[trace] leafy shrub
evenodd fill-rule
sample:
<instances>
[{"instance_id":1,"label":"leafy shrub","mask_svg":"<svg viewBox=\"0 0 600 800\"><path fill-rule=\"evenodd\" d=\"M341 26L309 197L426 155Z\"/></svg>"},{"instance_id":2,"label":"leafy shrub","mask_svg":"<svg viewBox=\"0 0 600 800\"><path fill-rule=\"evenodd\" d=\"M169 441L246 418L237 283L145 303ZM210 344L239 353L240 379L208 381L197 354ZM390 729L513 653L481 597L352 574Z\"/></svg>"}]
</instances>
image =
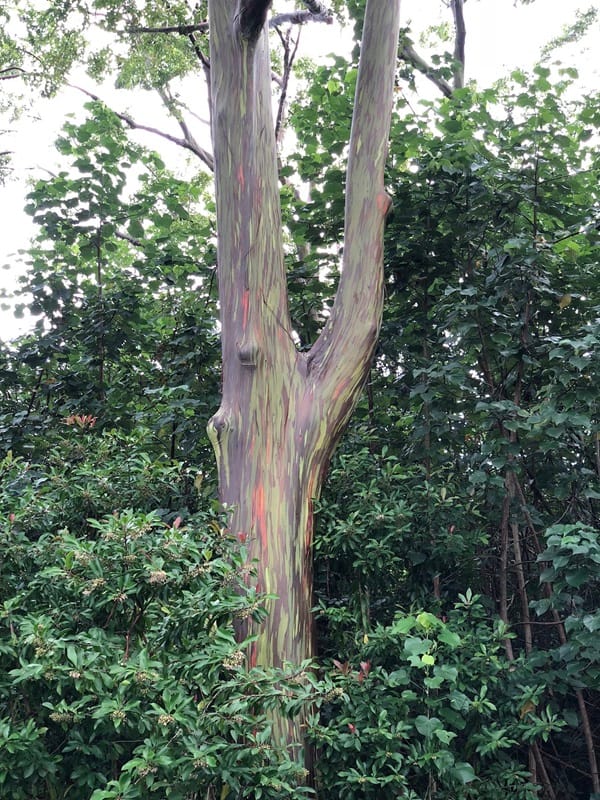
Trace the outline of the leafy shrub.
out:
<instances>
[{"instance_id":1,"label":"leafy shrub","mask_svg":"<svg viewBox=\"0 0 600 800\"><path fill-rule=\"evenodd\" d=\"M399 613L391 625L377 626L365 639L356 663L333 661L331 699L322 721L310 733L320 749L319 775L323 797L356 800L365 798L417 800L433 796L442 800L494 800L505 795L518 800L532 800L539 795L518 753L530 743L566 726L553 707L538 708L531 698L540 695L526 660L509 662L504 652L504 641L510 635L501 621L492 624L479 596L466 592L445 619L427 612Z\"/></svg>"},{"instance_id":2,"label":"leafy shrub","mask_svg":"<svg viewBox=\"0 0 600 800\"><path fill-rule=\"evenodd\" d=\"M72 460L58 467L59 449L54 450L45 469L9 457L2 463L2 516L0 524L0 796L20 800L67 798L74 800L131 800L150 797L193 798L219 796L271 798L303 796L305 790L293 788L301 776L298 765L272 743L273 715L298 712L315 691L311 681L298 680L297 672L244 670L244 648L234 640L234 619L263 616L260 599L246 584L248 555L212 512L181 508L183 473L180 465L156 464L130 457L136 441L108 436L87 439L88 448L75 459L69 440L63 448ZM130 504L137 494L146 500L142 509L115 505L118 498ZM83 507L98 513L86 521L80 517ZM168 508L169 502L182 512L176 518ZM160 499L160 510L147 510Z\"/></svg>"}]
</instances>

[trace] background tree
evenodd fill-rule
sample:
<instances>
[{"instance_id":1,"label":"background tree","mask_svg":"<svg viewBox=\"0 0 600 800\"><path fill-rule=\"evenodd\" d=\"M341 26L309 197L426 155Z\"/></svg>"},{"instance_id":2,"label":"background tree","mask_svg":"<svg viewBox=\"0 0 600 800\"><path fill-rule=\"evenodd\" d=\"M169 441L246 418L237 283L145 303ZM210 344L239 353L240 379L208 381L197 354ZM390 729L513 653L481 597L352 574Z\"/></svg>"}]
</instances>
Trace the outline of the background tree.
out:
<instances>
[{"instance_id":1,"label":"background tree","mask_svg":"<svg viewBox=\"0 0 600 800\"><path fill-rule=\"evenodd\" d=\"M158 156L130 143L120 120L100 103L88 104L89 118L80 125L67 124L57 145L67 164L56 176L36 182L30 193L27 208L41 232L28 254L28 268L23 289L29 313L38 321L33 335L24 338L15 354L6 354L3 415L7 444L14 450L31 449L66 416L83 411L98 418L98 429L117 427L127 432L140 423L154 431L156 451L208 462L204 426L218 399L215 266L214 219L197 211L202 198L206 198L207 179L201 176L190 182L174 178Z\"/></svg>"},{"instance_id":2,"label":"background tree","mask_svg":"<svg viewBox=\"0 0 600 800\"><path fill-rule=\"evenodd\" d=\"M325 641L333 635L332 652L349 657L359 632L370 641L382 621L412 601L445 616L462 583L481 590L490 605L516 632L504 640L507 660L524 666L513 696L518 714L542 705L563 711L578 735L570 739L585 780L568 769L557 778L560 732L527 748L531 773L548 796L583 796L597 785L594 723L597 707L595 684L581 678L585 670L567 629L580 630L583 614L593 628L588 601L578 594L566 622L557 611L548 571L540 572L548 554L543 539L548 536L559 563L572 563L571 547L582 550L581 581L591 580L594 545L588 539L590 524L597 534L596 393L576 381L577 403L570 401L571 368L592 374L597 307L590 289L578 292L574 285L597 271L597 159L589 137L597 119L597 99L571 105L567 99L572 72L553 77L547 67L538 67L531 78L518 71L512 77L515 84L480 93L462 90L420 120L409 112L392 133L392 150L402 168L394 190L395 212L387 231L388 300L382 335L367 397L358 411L357 428L335 467L331 490L325 501L315 546L322 555L317 576ZM553 672L560 658L556 649L574 658L550 693L529 670L543 663ZM558 365L567 327L575 350ZM355 662L370 660L373 650L367 642ZM583 352L581 336L592 346L581 361L574 354ZM499 120L492 109L500 98L505 115ZM336 66L324 80L339 80ZM359 772L363 778L372 768L366 763ZM575 528L553 528L567 520ZM319 184L332 187L324 174Z\"/></svg>"}]
</instances>

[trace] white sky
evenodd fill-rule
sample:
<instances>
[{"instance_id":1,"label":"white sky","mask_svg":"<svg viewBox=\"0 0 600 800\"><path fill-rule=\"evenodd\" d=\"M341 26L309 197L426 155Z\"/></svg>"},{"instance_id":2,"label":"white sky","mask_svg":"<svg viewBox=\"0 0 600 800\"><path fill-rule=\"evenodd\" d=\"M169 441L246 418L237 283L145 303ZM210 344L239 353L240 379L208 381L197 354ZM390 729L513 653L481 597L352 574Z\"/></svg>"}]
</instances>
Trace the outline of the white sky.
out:
<instances>
[{"instance_id":1,"label":"white sky","mask_svg":"<svg viewBox=\"0 0 600 800\"><path fill-rule=\"evenodd\" d=\"M580 0L539 0L527 6L516 5L512 0L471 0L465 6L467 30L466 55L466 80L475 78L480 86L488 85L517 67L529 68L537 61L542 47L561 32L564 25L574 21L576 9L590 7ZM57 158L52 144L60 130L66 114L80 110L86 98L76 91L66 89L56 99L37 102L33 114L11 126L15 132L8 145L3 138L2 149L13 148L14 179L0 189L0 264L10 268L0 270L0 290L14 288L16 277L22 270L15 251L26 247L33 231L29 218L23 211L28 182L54 169ZM111 91L97 91L119 111L130 111L138 121L161 127L162 119L159 104L146 93L133 94ZM596 30L582 43L560 53L564 63L570 56L580 72L582 88L599 87L597 54L600 50L600 30ZM439 0L402 0L402 24L413 23L413 38L418 45L417 31L450 19ZM348 39L339 29L316 24L305 29L301 54L319 58L334 50L344 52ZM10 312L0 310L0 338L13 338L26 328L27 322L15 320ZM149 135L143 140L148 146L159 150L170 163L176 156L176 147ZM302 6L300 1L277 2L278 9ZM201 117L205 109L197 109Z\"/></svg>"}]
</instances>

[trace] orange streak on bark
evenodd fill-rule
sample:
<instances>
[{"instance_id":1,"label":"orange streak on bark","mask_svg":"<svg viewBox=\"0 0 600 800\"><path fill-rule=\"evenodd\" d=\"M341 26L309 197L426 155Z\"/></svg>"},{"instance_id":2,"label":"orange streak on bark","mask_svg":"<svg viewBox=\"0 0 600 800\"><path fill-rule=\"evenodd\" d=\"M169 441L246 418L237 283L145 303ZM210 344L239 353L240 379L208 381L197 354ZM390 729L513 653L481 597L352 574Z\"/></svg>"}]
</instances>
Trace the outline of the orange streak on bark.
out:
<instances>
[{"instance_id":1,"label":"orange streak on bark","mask_svg":"<svg viewBox=\"0 0 600 800\"><path fill-rule=\"evenodd\" d=\"M376 198L376 202L378 210L381 211L382 215L386 215L388 211L391 204L391 200L387 194L383 192L379 192Z\"/></svg>"},{"instance_id":2,"label":"orange streak on bark","mask_svg":"<svg viewBox=\"0 0 600 800\"><path fill-rule=\"evenodd\" d=\"M308 503L308 522L306 526L305 535L305 542L307 549L311 548L313 536L313 507L312 492L314 491L312 487L312 482L311 480L309 490L311 493ZM306 572L303 576L303 578L306 578Z\"/></svg>"},{"instance_id":3,"label":"orange streak on bark","mask_svg":"<svg viewBox=\"0 0 600 800\"><path fill-rule=\"evenodd\" d=\"M249 298L250 294L249 289L245 289L243 293L242 298L242 303L243 319L242 324L244 332L247 326L249 307Z\"/></svg>"},{"instance_id":4,"label":"orange streak on bark","mask_svg":"<svg viewBox=\"0 0 600 800\"><path fill-rule=\"evenodd\" d=\"M257 663L257 650L256 643L254 642L250 645L249 654L249 667L252 668L256 667Z\"/></svg>"},{"instance_id":5,"label":"orange streak on bark","mask_svg":"<svg viewBox=\"0 0 600 800\"><path fill-rule=\"evenodd\" d=\"M238 168L237 178L241 188L244 189L245 187L245 178L244 173L243 166L241 163Z\"/></svg>"},{"instance_id":6,"label":"orange streak on bark","mask_svg":"<svg viewBox=\"0 0 600 800\"><path fill-rule=\"evenodd\" d=\"M264 491L263 485L259 483L254 490L253 503L253 516L256 521L262 549L262 556L264 560L267 549L267 530L265 504Z\"/></svg>"},{"instance_id":7,"label":"orange streak on bark","mask_svg":"<svg viewBox=\"0 0 600 800\"><path fill-rule=\"evenodd\" d=\"M341 381L334 390L332 394L332 399L335 401L345 390L349 381Z\"/></svg>"}]
</instances>

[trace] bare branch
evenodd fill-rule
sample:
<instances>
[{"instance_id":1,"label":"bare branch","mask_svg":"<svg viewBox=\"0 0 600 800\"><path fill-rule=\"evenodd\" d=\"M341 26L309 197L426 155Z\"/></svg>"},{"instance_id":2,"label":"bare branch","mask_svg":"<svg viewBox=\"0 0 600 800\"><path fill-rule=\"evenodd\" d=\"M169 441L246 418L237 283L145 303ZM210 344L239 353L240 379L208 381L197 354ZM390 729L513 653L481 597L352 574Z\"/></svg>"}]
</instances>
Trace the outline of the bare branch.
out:
<instances>
[{"instance_id":1,"label":"bare branch","mask_svg":"<svg viewBox=\"0 0 600 800\"><path fill-rule=\"evenodd\" d=\"M186 104L180 103L181 107L185 108L186 113L197 120L199 122L206 126L210 126L210 120L206 118L201 116L197 113L190 109Z\"/></svg>"},{"instance_id":2,"label":"bare branch","mask_svg":"<svg viewBox=\"0 0 600 800\"><path fill-rule=\"evenodd\" d=\"M22 75L26 74L26 71L20 67L16 66L9 66L0 70L0 80L8 80L16 78Z\"/></svg>"},{"instance_id":3,"label":"bare branch","mask_svg":"<svg viewBox=\"0 0 600 800\"><path fill-rule=\"evenodd\" d=\"M194 35L196 33L204 33L208 32L209 26L208 20L203 22L190 24L184 24L173 26L147 27L132 27L127 29L126 33L137 34L170 34L172 33L187 36L190 41L199 60L206 70L209 66L209 60L199 46Z\"/></svg>"},{"instance_id":4,"label":"bare branch","mask_svg":"<svg viewBox=\"0 0 600 800\"><path fill-rule=\"evenodd\" d=\"M127 33L163 34L174 33L182 35L189 35L198 32L204 33L208 31L209 25L207 21L191 24L185 24L173 26L145 27L133 27L125 29Z\"/></svg>"},{"instance_id":5,"label":"bare branch","mask_svg":"<svg viewBox=\"0 0 600 800\"><path fill-rule=\"evenodd\" d=\"M115 230L114 234L117 238L127 242L133 245L133 246L141 248L144 244L144 242L134 237L123 231Z\"/></svg>"},{"instance_id":6,"label":"bare branch","mask_svg":"<svg viewBox=\"0 0 600 800\"><path fill-rule=\"evenodd\" d=\"M281 89L275 128L275 135L277 144L281 143L283 128L283 123L286 111L287 99L287 95L292 68L297 54L300 40L300 30L294 41L290 42L291 36L291 28L285 37L277 28L277 32L282 42L284 50L284 67L281 85Z\"/></svg>"},{"instance_id":7,"label":"bare branch","mask_svg":"<svg viewBox=\"0 0 600 800\"><path fill-rule=\"evenodd\" d=\"M203 67L208 84L209 82L209 76L210 62L208 58L202 50L198 44L196 38L193 33L188 34L188 38L197 56Z\"/></svg>"},{"instance_id":8,"label":"bare branch","mask_svg":"<svg viewBox=\"0 0 600 800\"><path fill-rule=\"evenodd\" d=\"M455 36L453 57L454 61L453 72L453 86L439 75L436 69L417 53L411 42L407 40L400 46L400 57L411 64L426 77L447 97L451 97L454 91L464 86L465 49L466 33L466 28L464 16L464 0L451 0L451 6L454 18Z\"/></svg>"},{"instance_id":9,"label":"bare branch","mask_svg":"<svg viewBox=\"0 0 600 800\"><path fill-rule=\"evenodd\" d=\"M114 114L126 124L129 128L149 132L188 150L192 152L212 171L214 167L213 157L210 153L202 148L193 141L188 141L184 138L177 137L153 127L136 122L133 118L123 112L119 112L112 110ZM92 99L105 105L104 101L98 96L82 87L72 84L66 84L71 88L76 89Z\"/></svg>"},{"instance_id":10,"label":"bare branch","mask_svg":"<svg viewBox=\"0 0 600 800\"><path fill-rule=\"evenodd\" d=\"M275 27L286 24L303 24L309 22L323 22L327 24L332 24L334 20L333 14L320 3L313 3L314 6L322 9L318 11L307 10L277 14L269 20L269 27ZM199 23L152 27L132 27L125 29L128 34L175 34L189 36L196 48L195 40L191 38L194 33L208 33L209 25L208 21ZM207 61L206 56L198 54L203 63Z\"/></svg>"},{"instance_id":11,"label":"bare branch","mask_svg":"<svg viewBox=\"0 0 600 800\"><path fill-rule=\"evenodd\" d=\"M268 11L272 4L272 0L239 0L236 17L240 32L243 38L253 41L257 39L265 25Z\"/></svg>"},{"instance_id":12,"label":"bare branch","mask_svg":"<svg viewBox=\"0 0 600 800\"><path fill-rule=\"evenodd\" d=\"M446 97L452 97L453 90L449 83L438 75L434 67L427 63L416 51L410 42L405 42L400 49L400 56L405 60L411 64L434 84Z\"/></svg>"},{"instance_id":13,"label":"bare branch","mask_svg":"<svg viewBox=\"0 0 600 800\"><path fill-rule=\"evenodd\" d=\"M185 140L191 149L195 152L202 150L196 141L187 124L180 109L180 105L171 93L169 85L167 83L164 87L157 90L159 95L169 114L173 116L179 125L182 131Z\"/></svg>"},{"instance_id":14,"label":"bare branch","mask_svg":"<svg viewBox=\"0 0 600 800\"><path fill-rule=\"evenodd\" d=\"M316 15L310 11L299 11L279 14L272 17L269 22L269 27L277 27L286 24L296 24L301 25L310 22L323 22L327 24L332 24L334 20L333 15L329 12L323 12Z\"/></svg>"}]
</instances>

